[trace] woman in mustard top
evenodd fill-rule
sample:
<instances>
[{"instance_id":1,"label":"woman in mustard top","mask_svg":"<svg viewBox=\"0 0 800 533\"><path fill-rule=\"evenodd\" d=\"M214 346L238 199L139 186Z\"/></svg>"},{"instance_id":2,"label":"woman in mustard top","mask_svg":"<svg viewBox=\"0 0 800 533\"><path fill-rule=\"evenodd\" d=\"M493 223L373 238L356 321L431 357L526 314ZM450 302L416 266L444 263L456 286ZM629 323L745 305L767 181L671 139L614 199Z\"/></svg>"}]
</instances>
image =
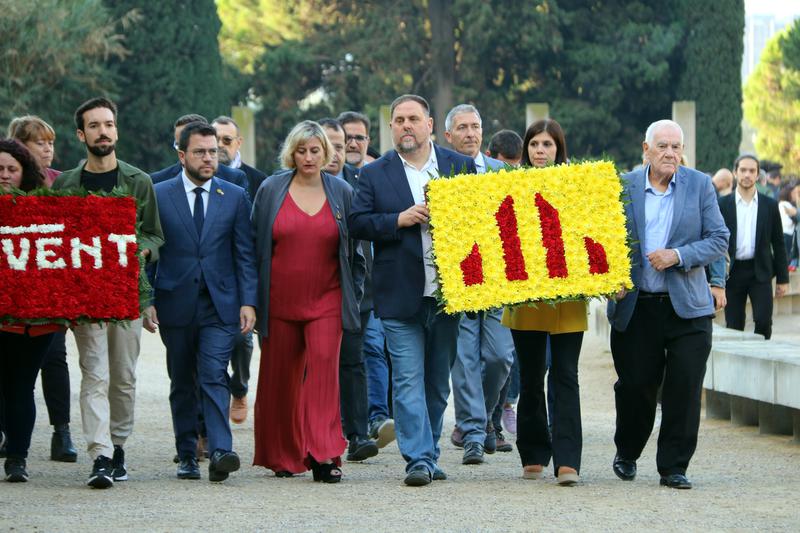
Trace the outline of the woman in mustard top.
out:
<instances>
[{"instance_id":1,"label":"woman in mustard top","mask_svg":"<svg viewBox=\"0 0 800 533\"><path fill-rule=\"evenodd\" d=\"M558 484L572 485L578 482L582 447L582 437L578 375L578 361L584 332L587 328L587 310L584 300L551 305L542 303L535 307L521 307L505 310L502 323L511 329L520 369L520 393L517 417L517 445L523 467L523 478L528 479L539 479L552 456ZM560 125L554 120L546 119L535 122L527 130L524 138L522 165L542 167L552 163L562 164L567 162L566 142ZM552 423L552 437L548 425L547 404L544 391L544 378L546 371L546 353L549 336L552 357L549 382L554 394L551 417Z\"/></svg>"}]
</instances>

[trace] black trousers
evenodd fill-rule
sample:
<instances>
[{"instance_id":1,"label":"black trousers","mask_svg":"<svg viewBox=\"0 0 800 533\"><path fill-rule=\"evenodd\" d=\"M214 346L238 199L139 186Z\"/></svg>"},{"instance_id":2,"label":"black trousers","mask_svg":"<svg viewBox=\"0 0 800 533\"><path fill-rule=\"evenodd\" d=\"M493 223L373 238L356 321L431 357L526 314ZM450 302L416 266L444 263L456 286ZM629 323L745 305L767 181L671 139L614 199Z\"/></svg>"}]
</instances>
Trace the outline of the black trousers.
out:
<instances>
[{"instance_id":1,"label":"black trousers","mask_svg":"<svg viewBox=\"0 0 800 533\"><path fill-rule=\"evenodd\" d=\"M58 332L53 334L52 343L41 367L41 375L42 387L51 425L70 424L70 388L69 371L66 358L67 353L65 343L66 332Z\"/></svg>"},{"instance_id":2,"label":"black trousers","mask_svg":"<svg viewBox=\"0 0 800 533\"><path fill-rule=\"evenodd\" d=\"M684 319L676 314L668 296L658 297L640 296L626 331L621 332L611 328L611 348L618 379L614 386L617 413L615 442L618 455L627 460L638 460L648 440L654 424L658 391L663 379L662 418L659 434L656 463L660 475L685 474L696 447L700 417L702 384L711 347L712 331L711 317Z\"/></svg>"},{"instance_id":3,"label":"black trousers","mask_svg":"<svg viewBox=\"0 0 800 533\"><path fill-rule=\"evenodd\" d=\"M36 412L34 397L34 387L40 368L50 346L53 334L31 337L26 335L4 332L0 332L0 395L4 399L0 404L2 408L3 430L7 437L7 453L9 457L27 458Z\"/></svg>"},{"instance_id":4,"label":"black trousers","mask_svg":"<svg viewBox=\"0 0 800 533\"><path fill-rule=\"evenodd\" d=\"M520 378L520 393L517 415L517 445L522 465L548 464L552 455L556 475L560 466L572 467L579 472L582 452L582 433L578 376L578 363L584 332L553 334L537 331L512 330L512 335L519 360ZM544 380L547 369L546 352L548 335L550 339L552 358L548 383L553 388L552 437L548 425L547 402L544 391Z\"/></svg>"},{"instance_id":5,"label":"black trousers","mask_svg":"<svg viewBox=\"0 0 800 533\"><path fill-rule=\"evenodd\" d=\"M366 370L363 352L363 333L369 319L369 312L361 312L361 330L357 333L344 331L341 344L339 368L341 413L344 436L349 440L356 438L363 439L367 437L368 413L367 384Z\"/></svg>"},{"instance_id":6,"label":"black trousers","mask_svg":"<svg viewBox=\"0 0 800 533\"><path fill-rule=\"evenodd\" d=\"M731 329L744 330L746 316L745 312L746 301L749 295L755 324L755 333L764 335L766 339L771 339L773 306L772 281L758 282L755 275L755 260L735 260L732 265L729 279L726 284L726 293L727 303L725 310L726 326Z\"/></svg>"}]
</instances>

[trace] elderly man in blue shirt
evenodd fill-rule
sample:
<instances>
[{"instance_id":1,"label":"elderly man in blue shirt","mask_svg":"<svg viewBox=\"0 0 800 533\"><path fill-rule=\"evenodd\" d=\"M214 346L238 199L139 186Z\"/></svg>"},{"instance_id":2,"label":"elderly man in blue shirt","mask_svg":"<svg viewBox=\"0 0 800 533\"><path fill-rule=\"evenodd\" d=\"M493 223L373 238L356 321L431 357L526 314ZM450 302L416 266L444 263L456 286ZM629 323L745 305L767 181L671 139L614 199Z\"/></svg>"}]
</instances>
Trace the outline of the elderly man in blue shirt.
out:
<instances>
[{"instance_id":1,"label":"elderly man in blue shirt","mask_svg":"<svg viewBox=\"0 0 800 533\"><path fill-rule=\"evenodd\" d=\"M621 291L608 305L608 316L612 326L611 348L618 379L614 386L617 412L616 449L613 470L622 480L633 480L636 474L636 462L648 440L654 424L658 389L663 380L662 415L656 462L663 486L688 490L692 485L686 475L689 462L696 449L703 378L711 346L712 320L715 306L704 268L724 255L730 235L719 210L713 185L709 176L680 165L683 148L683 132L676 122L661 119L648 127L643 144L647 166L624 176L627 224L633 246L631 278L635 287L629 292Z\"/></svg>"}]
</instances>

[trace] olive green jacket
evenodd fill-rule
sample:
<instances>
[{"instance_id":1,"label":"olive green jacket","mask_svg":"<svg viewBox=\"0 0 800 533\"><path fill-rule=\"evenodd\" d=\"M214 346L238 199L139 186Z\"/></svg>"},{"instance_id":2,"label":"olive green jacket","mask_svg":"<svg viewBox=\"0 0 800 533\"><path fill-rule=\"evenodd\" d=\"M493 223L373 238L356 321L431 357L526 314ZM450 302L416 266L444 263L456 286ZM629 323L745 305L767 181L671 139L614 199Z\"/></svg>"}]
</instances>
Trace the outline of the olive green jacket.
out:
<instances>
[{"instance_id":1,"label":"olive green jacket","mask_svg":"<svg viewBox=\"0 0 800 533\"><path fill-rule=\"evenodd\" d=\"M137 223L140 223L140 237L139 248L150 250L148 261L153 262L157 261L159 247L165 242L161 226L152 182L149 176L141 170L118 159L118 167L117 186L129 192L137 201ZM83 164L59 175L52 186L53 190L79 189Z\"/></svg>"}]
</instances>

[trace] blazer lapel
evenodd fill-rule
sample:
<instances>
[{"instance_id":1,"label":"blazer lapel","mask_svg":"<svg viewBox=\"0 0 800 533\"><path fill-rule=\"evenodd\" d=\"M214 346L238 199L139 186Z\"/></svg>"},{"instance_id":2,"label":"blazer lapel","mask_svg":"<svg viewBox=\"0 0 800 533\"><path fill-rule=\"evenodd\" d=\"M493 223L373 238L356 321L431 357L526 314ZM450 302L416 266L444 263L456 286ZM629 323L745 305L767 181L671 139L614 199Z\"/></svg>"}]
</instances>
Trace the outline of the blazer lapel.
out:
<instances>
[{"instance_id":1,"label":"blazer lapel","mask_svg":"<svg viewBox=\"0 0 800 533\"><path fill-rule=\"evenodd\" d=\"M646 177L646 167L644 173L635 175L629 184L628 189L629 190L631 206L633 211L633 218L635 234L634 238L639 241L641 257L645 256L644 240L646 224L645 217L645 191L643 182Z\"/></svg>"},{"instance_id":2,"label":"blazer lapel","mask_svg":"<svg viewBox=\"0 0 800 533\"><path fill-rule=\"evenodd\" d=\"M169 192L169 196L175 208L175 212L186 228L187 233L192 236L195 242L199 242L199 237L196 230L189 206L186 192L181 179L177 179L174 183Z\"/></svg>"},{"instance_id":3,"label":"blazer lapel","mask_svg":"<svg viewBox=\"0 0 800 533\"><path fill-rule=\"evenodd\" d=\"M209 193L209 198L200 239L201 243L206 236L216 217L224 197L224 193L220 187L216 177L212 177L211 186Z\"/></svg>"},{"instance_id":4,"label":"blazer lapel","mask_svg":"<svg viewBox=\"0 0 800 533\"><path fill-rule=\"evenodd\" d=\"M680 225L682 213L684 207L687 194L688 182L687 178L685 174L684 167L680 167L674 178L675 182L675 186L672 194L674 194L673 201L673 216L667 242L670 242L678 226Z\"/></svg>"},{"instance_id":5,"label":"blazer lapel","mask_svg":"<svg viewBox=\"0 0 800 533\"><path fill-rule=\"evenodd\" d=\"M755 249L756 251L761 249L762 241L766 231L766 226L768 218L767 207L763 197L759 193L755 193L758 197L756 228L755 243Z\"/></svg>"},{"instance_id":6,"label":"blazer lapel","mask_svg":"<svg viewBox=\"0 0 800 533\"><path fill-rule=\"evenodd\" d=\"M414 205L414 199L404 170L402 161L397 153L393 152L391 157L388 157L385 163L386 167L386 173L392 186L395 190L402 204L404 209Z\"/></svg>"}]
</instances>

